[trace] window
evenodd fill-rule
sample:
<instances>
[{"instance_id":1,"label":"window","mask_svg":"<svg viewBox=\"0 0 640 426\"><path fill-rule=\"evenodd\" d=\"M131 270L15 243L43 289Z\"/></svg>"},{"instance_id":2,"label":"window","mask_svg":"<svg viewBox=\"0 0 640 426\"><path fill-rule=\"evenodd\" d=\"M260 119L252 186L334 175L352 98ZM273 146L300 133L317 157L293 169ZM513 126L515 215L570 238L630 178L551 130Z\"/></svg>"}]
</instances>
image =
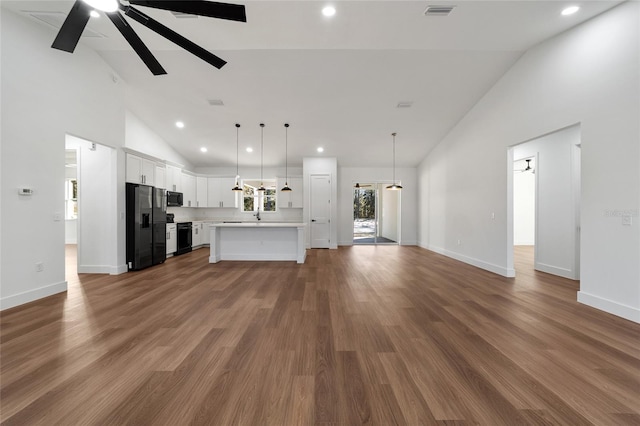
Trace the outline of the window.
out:
<instances>
[{"instance_id":1,"label":"window","mask_svg":"<svg viewBox=\"0 0 640 426\"><path fill-rule=\"evenodd\" d=\"M257 211L260 205L260 211L267 212L275 212L277 204L276 199L277 192L276 187L276 183L274 179L266 179L262 181L266 190L264 191L257 191L261 183L259 179L243 180L243 196L242 211L249 212Z\"/></svg>"}]
</instances>

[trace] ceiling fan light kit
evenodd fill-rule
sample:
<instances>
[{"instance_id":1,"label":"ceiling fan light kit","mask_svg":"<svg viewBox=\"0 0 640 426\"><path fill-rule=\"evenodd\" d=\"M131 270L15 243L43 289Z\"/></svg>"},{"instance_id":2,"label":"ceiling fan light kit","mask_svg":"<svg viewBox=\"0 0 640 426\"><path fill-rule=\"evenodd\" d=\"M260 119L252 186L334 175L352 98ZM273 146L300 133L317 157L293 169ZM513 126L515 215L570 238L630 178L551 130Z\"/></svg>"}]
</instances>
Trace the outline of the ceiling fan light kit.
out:
<instances>
[{"instance_id":1,"label":"ceiling fan light kit","mask_svg":"<svg viewBox=\"0 0 640 426\"><path fill-rule=\"evenodd\" d=\"M400 185L401 184L396 183L395 176L395 138L397 134L395 132L391 134L393 138L393 179L392 184L386 187L386 189L391 190L400 190L404 188Z\"/></svg>"},{"instance_id":2,"label":"ceiling fan light kit","mask_svg":"<svg viewBox=\"0 0 640 426\"><path fill-rule=\"evenodd\" d=\"M76 0L58 33L51 47L60 50L73 53L91 16L91 12L95 9L105 12L109 18L154 76L168 74L123 16L127 16L198 57L220 70L227 62L199 46L150 17L131 5L141 6L188 14L242 22L246 22L246 11L243 5L214 2L203 0L131 0L127 1L115 0Z\"/></svg>"}]
</instances>

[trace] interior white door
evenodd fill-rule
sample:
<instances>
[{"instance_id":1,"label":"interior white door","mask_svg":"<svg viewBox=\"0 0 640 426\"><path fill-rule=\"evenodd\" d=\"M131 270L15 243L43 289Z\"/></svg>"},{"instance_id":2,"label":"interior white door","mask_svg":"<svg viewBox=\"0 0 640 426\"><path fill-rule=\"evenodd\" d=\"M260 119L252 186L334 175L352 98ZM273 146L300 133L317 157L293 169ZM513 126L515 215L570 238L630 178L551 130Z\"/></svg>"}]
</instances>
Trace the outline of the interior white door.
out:
<instances>
[{"instance_id":1,"label":"interior white door","mask_svg":"<svg viewBox=\"0 0 640 426\"><path fill-rule=\"evenodd\" d=\"M331 181L329 175L310 175L310 234L311 240L310 244L311 248L330 248L331 222Z\"/></svg>"}]
</instances>

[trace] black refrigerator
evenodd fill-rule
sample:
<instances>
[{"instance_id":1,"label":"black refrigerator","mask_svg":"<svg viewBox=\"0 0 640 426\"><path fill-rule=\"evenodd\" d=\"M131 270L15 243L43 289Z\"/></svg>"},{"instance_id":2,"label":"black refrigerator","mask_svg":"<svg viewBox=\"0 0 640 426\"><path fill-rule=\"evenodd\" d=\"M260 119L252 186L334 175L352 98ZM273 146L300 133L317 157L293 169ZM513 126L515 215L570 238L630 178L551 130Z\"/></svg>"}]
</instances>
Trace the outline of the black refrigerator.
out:
<instances>
[{"instance_id":1,"label":"black refrigerator","mask_svg":"<svg viewBox=\"0 0 640 426\"><path fill-rule=\"evenodd\" d=\"M146 185L126 183L126 259L129 270L139 270L165 261L166 257L166 205L165 190Z\"/></svg>"}]
</instances>

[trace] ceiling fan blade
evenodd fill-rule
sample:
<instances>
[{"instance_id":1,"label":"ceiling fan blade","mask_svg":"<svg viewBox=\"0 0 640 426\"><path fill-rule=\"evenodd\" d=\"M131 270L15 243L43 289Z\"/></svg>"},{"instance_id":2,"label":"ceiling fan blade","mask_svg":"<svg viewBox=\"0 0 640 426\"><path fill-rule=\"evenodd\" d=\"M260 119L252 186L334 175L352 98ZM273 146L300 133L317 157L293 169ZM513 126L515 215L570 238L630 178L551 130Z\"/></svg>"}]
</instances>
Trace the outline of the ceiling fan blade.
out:
<instances>
[{"instance_id":1,"label":"ceiling fan blade","mask_svg":"<svg viewBox=\"0 0 640 426\"><path fill-rule=\"evenodd\" d=\"M66 18L55 39L51 47L60 50L73 53L78 43L83 31L87 24L90 18L90 12L92 8L84 2L80 0L76 0L76 1Z\"/></svg>"},{"instance_id":2,"label":"ceiling fan blade","mask_svg":"<svg viewBox=\"0 0 640 426\"><path fill-rule=\"evenodd\" d=\"M154 75L159 75L168 74L135 32L131 26L126 21L122 15L118 12L111 13L107 13L107 15L127 41L153 74Z\"/></svg>"},{"instance_id":3,"label":"ceiling fan blade","mask_svg":"<svg viewBox=\"0 0 640 426\"><path fill-rule=\"evenodd\" d=\"M224 60L204 49L172 30L138 10L129 6L123 6L122 8L125 12L125 14L148 28L169 40L210 64L219 69L227 63Z\"/></svg>"},{"instance_id":4,"label":"ceiling fan blade","mask_svg":"<svg viewBox=\"0 0 640 426\"><path fill-rule=\"evenodd\" d=\"M241 5L200 0L185 0L181 1L171 0L130 0L130 4L149 7L190 14L215 18L244 22L246 22L246 17L245 6Z\"/></svg>"}]
</instances>

